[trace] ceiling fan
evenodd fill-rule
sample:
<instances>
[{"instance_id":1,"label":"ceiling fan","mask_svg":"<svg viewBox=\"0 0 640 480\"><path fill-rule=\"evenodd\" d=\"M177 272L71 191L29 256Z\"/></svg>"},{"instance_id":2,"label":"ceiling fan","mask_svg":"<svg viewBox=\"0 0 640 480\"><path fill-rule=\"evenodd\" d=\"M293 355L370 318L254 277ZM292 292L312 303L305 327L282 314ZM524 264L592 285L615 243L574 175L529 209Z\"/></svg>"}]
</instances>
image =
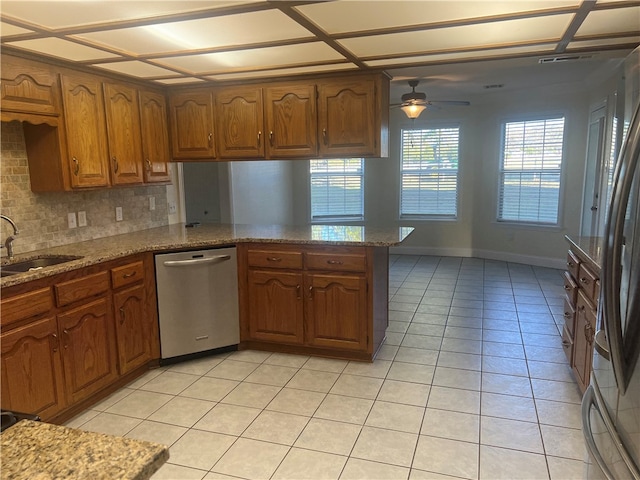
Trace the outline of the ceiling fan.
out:
<instances>
[{"instance_id":1,"label":"ceiling fan","mask_svg":"<svg viewBox=\"0 0 640 480\"><path fill-rule=\"evenodd\" d=\"M429 100L426 99L426 94L422 92L416 92L415 87L419 84L419 80L409 80L408 83L411 88L412 86L412 91L402 95L400 104L390 105L393 107L399 107L404 111L408 118L413 119L417 118L428 106L449 105L458 105L467 106L471 103L467 101L439 100L441 101Z\"/></svg>"}]
</instances>

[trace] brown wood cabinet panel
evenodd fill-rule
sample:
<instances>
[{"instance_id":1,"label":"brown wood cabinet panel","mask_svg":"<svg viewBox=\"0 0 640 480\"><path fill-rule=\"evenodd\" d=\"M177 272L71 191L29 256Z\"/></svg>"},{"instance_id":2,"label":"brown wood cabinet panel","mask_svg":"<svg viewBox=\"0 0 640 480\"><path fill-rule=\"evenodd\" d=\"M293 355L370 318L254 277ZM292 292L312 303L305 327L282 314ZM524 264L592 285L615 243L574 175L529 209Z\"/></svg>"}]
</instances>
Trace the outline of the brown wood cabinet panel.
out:
<instances>
[{"instance_id":1,"label":"brown wood cabinet panel","mask_svg":"<svg viewBox=\"0 0 640 480\"><path fill-rule=\"evenodd\" d=\"M306 298L305 302L306 326L306 343L317 346L351 350L367 350L367 282L365 276L354 276L327 274L305 274L305 281Z\"/></svg>"},{"instance_id":2,"label":"brown wood cabinet panel","mask_svg":"<svg viewBox=\"0 0 640 480\"><path fill-rule=\"evenodd\" d=\"M304 340L303 311L303 301L302 297L303 277L302 273L296 273L272 271L248 270L249 329L250 337L257 340L262 340L293 344L302 344Z\"/></svg>"},{"instance_id":3,"label":"brown wood cabinet panel","mask_svg":"<svg viewBox=\"0 0 640 480\"><path fill-rule=\"evenodd\" d=\"M172 156L174 160L186 160L209 159L215 158L213 105L213 101L211 91L189 91L172 94L169 98L170 112L170 123L172 150Z\"/></svg>"},{"instance_id":4,"label":"brown wood cabinet panel","mask_svg":"<svg viewBox=\"0 0 640 480\"><path fill-rule=\"evenodd\" d=\"M303 266L303 255L301 251L293 251L273 249L258 249L250 248L247 253L248 261L248 265L251 267L278 268L287 269L301 269Z\"/></svg>"},{"instance_id":5,"label":"brown wood cabinet panel","mask_svg":"<svg viewBox=\"0 0 640 480\"><path fill-rule=\"evenodd\" d=\"M563 279L565 294L570 303L574 306L577 299L578 286L569 272L563 272Z\"/></svg>"},{"instance_id":6,"label":"brown wood cabinet panel","mask_svg":"<svg viewBox=\"0 0 640 480\"><path fill-rule=\"evenodd\" d=\"M7 55L2 55L0 90L0 103L2 111L12 111L48 115L59 115L61 111L60 102L58 76L51 67L24 59Z\"/></svg>"},{"instance_id":7,"label":"brown wood cabinet panel","mask_svg":"<svg viewBox=\"0 0 640 480\"><path fill-rule=\"evenodd\" d=\"M24 293L19 295L3 298L0 307L1 317L1 326L5 328L10 325L19 321L28 319L37 315L48 313L53 307L53 298L50 287L46 287Z\"/></svg>"},{"instance_id":8,"label":"brown wood cabinet panel","mask_svg":"<svg viewBox=\"0 0 640 480\"><path fill-rule=\"evenodd\" d=\"M143 182L142 165L142 148L140 128L140 118L137 89L123 84L103 83L109 148L112 184L117 185L139 184Z\"/></svg>"},{"instance_id":9,"label":"brown wood cabinet panel","mask_svg":"<svg viewBox=\"0 0 640 480\"><path fill-rule=\"evenodd\" d=\"M141 261L134 262L118 267L111 269L111 280L113 289L117 289L133 283L144 281L144 263L141 259Z\"/></svg>"},{"instance_id":10,"label":"brown wood cabinet panel","mask_svg":"<svg viewBox=\"0 0 640 480\"><path fill-rule=\"evenodd\" d=\"M148 329L145 286L142 284L138 284L113 294L116 333L120 374L123 375L151 360L150 335Z\"/></svg>"},{"instance_id":11,"label":"brown wood cabinet panel","mask_svg":"<svg viewBox=\"0 0 640 480\"><path fill-rule=\"evenodd\" d=\"M562 346L566 357L569 363L571 364L573 356L573 334L568 331L566 323L563 327L562 336Z\"/></svg>"},{"instance_id":12,"label":"brown wood cabinet panel","mask_svg":"<svg viewBox=\"0 0 640 480\"><path fill-rule=\"evenodd\" d=\"M569 249L567 256L566 266L569 273L574 279L578 279L578 272L580 264L579 258Z\"/></svg>"},{"instance_id":13,"label":"brown wood cabinet panel","mask_svg":"<svg viewBox=\"0 0 640 480\"><path fill-rule=\"evenodd\" d=\"M57 316L61 334L61 338L67 397L72 402L77 402L107 386L118 377L116 357L116 348L113 328L113 318L111 314L111 305L108 297L103 297Z\"/></svg>"},{"instance_id":14,"label":"brown wood cabinet panel","mask_svg":"<svg viewBox=\"0 0 640 480\"><path fill-rule=\"evenodd\" d=\"M66 407L64 391L60 346L55 318L48 317L0 335L1 351L1 401L3 409L12 410L40 415L45 421Z\"/></svg>"},{"instance_id":15,"label":"brown wood cabinet panel","mask_svg":"<svg viewBox=\"0 0 640 480\"><path fill-rule=\"evenodd\" d=\"M56 302L58 306L64 306L90 297L107 291L110 287L109 280L109 273L104 271L90 275L60 283L54 285L56 297Z\"/></svg>"},{"instance_id":16,"label":"brown wood cabinet panel","mask_svg":"<svg viewBox=\"0 0 640 480\"><path fill-rule=\"evenodd\" d=\"M75 188L92 187L105 187L110 184L108 151L106 140L106 126L102 86L100 80L96 77L76 74L72 75L62 73L61 77L68 156L66 162L70 171L71 186Z\"/></svg>"},{"instance_id":17,"label":"brown wood cabinet panel","mask_svg":"<svg viewBox=\"0 0 640 480\"><path fill-rule=\"evenodd\" d=\"M577 279L581 289L592 303L597 303L597 298L595 294L596 290L596 282L598 279L597 275L590 270L583 262L580 265Z\"/></svg>"},{"instance_id":18,"label":"brown wood cabinet panel","mask_svg":"<svg viewBox=\"0 0 640 480\"><path fill-rule=\"evenodd\" d=\"M563 305L564 306L563 311L564 323L566 328L568 332L571 336L573 338L575 330L575 307L573 303L569 301L565 294Z\"/></svg>"},{"instance_id":19,"label":"brown wood cabinet panel","mask_svg":"<svg viewBox=\"0 0 640 480\"><path fill-rule=\"evenodd\" d=\"M305 252L305 264L308 269L316 270L352 272L366 272L366 255L363 249L361 253L324 252Z\"/></svg>"},{"instance_id":20,"label":"brown wood cabinet panel","mask_svg":"<svg viewBox=\"0 0 640 480\"><path fill-rule=\"evenodd\" d=\"M266 133L268 138L267 149L269 158L307 158L317 156L317 131L316 88L315 84L275 86L265 88Z\"/></svg>"},{"instance_id":21,"label":"brown wood cabinet panel","mask_svg":"<svg viewBox=\"0 0 640 480\"><path fill-rule=\"evenodd\" d=\"M167 121L167 109L164 95L142 89L139 93L140 115L143 161L144 159L144 179L145 183L160 182L170 182L169 158L169 143Z\"/></svg>"},{"instance_id":22,"label":"brown wood cabinet panel","mask_svg":"<svg viewBox=\"0 0 640 480\"><path fill-rule=\"evenodd\" d=\"M576 306L576 316L574 342L573 363L573 370L580 389L584 392L589 383L593 351L593 342L595 334L596 322L596 311L584 293L581 290L578 294L578 298Z\"/></svg>"},{"instance_id":23,"label":"brown wood cabinet panel","mask_svg":"<svg viewBox=\"0 0 640 480\"><path fill-rule=\"evenodd\" d=\"M264 158L264 137L262 87L240 87L238 88L224 88L215 92L215 107L216 129L219 158L241 159Z\"/></svg>"},{"instance_id":24,"label":"brown wood cabinet panel","mask_svg":"<svg viewBox=\"0 0 640 480\"><path fill-rule=\"evenodd\" d=\"M318 125L320 137L319 154L324 157L369 156L374 156L379 149L376 138L375 83L373 79L351 79L353 80L327 82L319 85L318 114Z\"/></svg>"}]
</instances>

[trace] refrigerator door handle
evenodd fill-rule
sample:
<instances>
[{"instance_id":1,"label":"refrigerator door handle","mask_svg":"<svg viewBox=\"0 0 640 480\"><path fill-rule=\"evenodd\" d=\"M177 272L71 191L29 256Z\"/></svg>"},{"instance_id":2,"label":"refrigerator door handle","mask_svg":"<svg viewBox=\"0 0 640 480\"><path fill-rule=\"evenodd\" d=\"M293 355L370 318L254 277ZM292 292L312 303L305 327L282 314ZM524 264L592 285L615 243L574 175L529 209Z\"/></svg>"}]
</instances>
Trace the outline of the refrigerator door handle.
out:
<instances>
[{"instance_id":1,"label":"refrigerator door handle","mask_svg":"<svg viewBox=\"0 0 640 480\"><path fill-rule=\"evenodd\" d=\"M595 349L605 360L610 361L610 357L609 348L607 343L606 334L604 330L598 330L595 335L594 346Z\"/></svg>"},{"instance_id":2,"label":"refrigerator door handle","mask_svg":"<svg viewBox=\"0 0 640 480\"><path fill-rule=\"evenodd\" d=\"M627 364L625 356L622 326L620 298L621 280L620 273L622 267L621 263L624 241L624 226L626 207L634 177L634 172L638 165L640 154L640 102L636 107L629 127L627 139L622 149L616 166L606 227L603 254L602 279L602 298L604 325L606 336L610 346L609 351L610 359L618 388L621 394L625 394L631 374L631 368Z\"/></svg>"},{"instance_id":3,"label":"refrigerator door handle","mask_svg":"<svg viewBox=\"0 0 640 480\"><path fill-rule=\"evenodd\" d=\"M596 403L594 389L592 385L590 385L585 392L582 400L581 409L583 432L585 443L590 455L603 473L607 480L616 480L601 455L595 442L591 425L591 421L590 412L592 407L596 408L601 413Z\"/></svg>"}]
</instances>

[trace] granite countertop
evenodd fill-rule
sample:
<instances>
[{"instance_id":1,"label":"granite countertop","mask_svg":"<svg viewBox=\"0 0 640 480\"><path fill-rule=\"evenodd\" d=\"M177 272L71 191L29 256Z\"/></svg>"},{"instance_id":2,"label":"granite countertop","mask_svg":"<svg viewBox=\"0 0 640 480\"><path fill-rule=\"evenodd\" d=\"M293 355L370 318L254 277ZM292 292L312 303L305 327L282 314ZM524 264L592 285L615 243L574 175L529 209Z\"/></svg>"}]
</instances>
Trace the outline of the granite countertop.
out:
<instances>
[{"instance_id":1,"label":"granite countertop","mask_svg":"<svg viewBox=\"0 0 640 480\"><path fill-rule=\"evenodd\" d=\"M0 434L1 462L1 480L51 480L56 479L77 480L147 480L169 459L168 447L150 442L85 431L72 428L27 420L22 420Z\"/></svg>"},{"instance_id":2,"label":"granite countertop","mask_svg":"<svg viewBox=\"0 0 640 480\"><path fill-rule=\"evenodd\" d=\"M13 262L44 256L78 256L82 258L33 271L2 277L0 287L4 288L60 273L143 252L157 252L189 248L203 248L248 242L357 246L391 246L398 245L413 231L413 227L386 227L331 225L305 225L301 226L273 225L203 224L197 227L187 227L183 224L175 224L166 226L44 249L16 256Z\"/></svg>"},{"instance_id":3,"label":"granite countertop","mask_svg":"<svg viewBox=\"0 0 640 480\"><path fill-rule=\"evenodd\" d=\"M597 272L601 272L604 239L603 237L581 236L570 236L566 235L565 238L569 243L574 251L576 253L589 263L592 268Z\"/></svg>"}]
</instances>

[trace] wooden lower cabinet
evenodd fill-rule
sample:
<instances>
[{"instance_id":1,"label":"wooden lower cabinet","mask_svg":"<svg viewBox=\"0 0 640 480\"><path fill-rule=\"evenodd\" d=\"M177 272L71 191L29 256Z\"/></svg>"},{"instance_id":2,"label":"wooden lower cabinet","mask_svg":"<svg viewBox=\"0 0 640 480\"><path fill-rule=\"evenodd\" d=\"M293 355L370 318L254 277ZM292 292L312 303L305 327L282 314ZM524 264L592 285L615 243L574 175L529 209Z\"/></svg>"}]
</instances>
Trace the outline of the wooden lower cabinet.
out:
<instances>
[{"instance_id":1,"label":"wooden lower cabinet","mask_svg":"<svg viewBox=\"0 0 640 480\"><path fill-rule=\"evenodd\" d=\"M388 249L384 247L335 247L286 244L252 244L238 246L240 298L241 338L240 348L250 348L371 361L383 341L388 323ZM379 302L378 297L386 300Z\"/></svg>"},{"instance_id":2,"label":"wooden lower cabinet","mask_svg":"<svg viewBox=\"0 0 640 480\"><path fill-rule=\"evenodd\" d=\"M330 274L307 274L305 278L305 284L308 295L306 301L306 323L307 327L306 338L308 344L323 347L342 349L365 350L367 345L367 282L365 276L338 276Z\"/></svg>"},{"instance_id":3,"label":"wooden lower cabinet","mask_svg":"<svg viewBox=\"0 0 640 480\"><path fill-rule=\"evenodd\" d=\"M147 319L146 293L144 285L139 284L114 293L115 326L118 349L118 362L120 374L124 374L146 363L151 360L150 335Z\"/></svg>"},{"instance_id":4,"label":"wooden lower cabinet","mask_svg":"<svg viewBox=\"0 0 640 480\"><path fill-rule=\"evenodd\" d=\"M578 297L576 308L574 346L573 363L572 367L577 381L583 392L589 384L592 365L594 342L596 327L596 312L587 297L580 290Z\"/></svg>"},{"instance_id":5,"label":"wooden lower cabinet","mask_svg":"<svg viewBox=\"0 0 640 480\"><path fill-rule=\"evenodd\" d=\"M84 399L113 382L118 376L115 354L116 346L113 331L113 324L108 297L103 297L58 316L58 323L61 330L61 338L67 395L71 402L77 402Z\"/></svg>"},{"instance_id":6,"label":"wooden lower cabinet","mask_svg":"<svg viewBox=\"0 0 640 480\"><path fill-rule=\"evenodd\" d=\"M47 317L0 335L1 353L1 400L3 409L37 413L44 418L51 418L66 407L59 337L56 319L52 317Z\"/></svg>"}]
</instances>

